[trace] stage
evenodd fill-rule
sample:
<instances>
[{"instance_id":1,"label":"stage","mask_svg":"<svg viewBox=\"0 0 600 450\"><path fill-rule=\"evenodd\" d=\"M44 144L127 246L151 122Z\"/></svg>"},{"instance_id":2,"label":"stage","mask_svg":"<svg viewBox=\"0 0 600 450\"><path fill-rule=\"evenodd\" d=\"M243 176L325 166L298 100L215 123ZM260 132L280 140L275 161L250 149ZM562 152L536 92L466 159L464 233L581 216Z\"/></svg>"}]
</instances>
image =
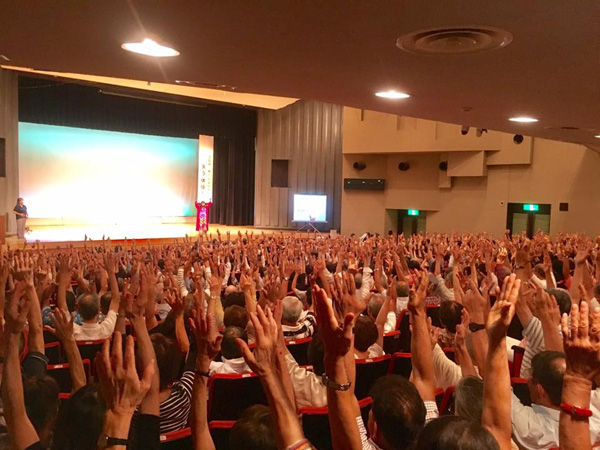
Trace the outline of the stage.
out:
<instances>
[{"instance_id":1,"label":"stage","mask_svg":"<svg viewBox=\"0 0 600 450\"><path fill-rule=\"evenodd\" d=\"M138 241L145 241L149 239L154 243L170 243L183 238L187 235L193 238L197 237L198 233L195 229L195 218L190 216L185 218L175 218L169 222L163 222L154 220L120 223L94 224L58 224L54 221L50 221L42 219L29 219L27 225L30 230L26 235L27 242L32 243L38 240L48 248L69 244L82 247L85 236L94 241L101 241L103 237L115 242L134 239ZM258 229L251 226L230 226L211 224L208 231L216 238L217 229L221 232L223 240L228 230L233 238L237 238L238 232L259 234L263 233L268 234L282 233L289 234L295 230L265 229ZM12 246L16 246L25 242L13 236L7 236L7 243ZM307 237L308 233L301 233L302 236Z\"/></svg>"}]
</instances>

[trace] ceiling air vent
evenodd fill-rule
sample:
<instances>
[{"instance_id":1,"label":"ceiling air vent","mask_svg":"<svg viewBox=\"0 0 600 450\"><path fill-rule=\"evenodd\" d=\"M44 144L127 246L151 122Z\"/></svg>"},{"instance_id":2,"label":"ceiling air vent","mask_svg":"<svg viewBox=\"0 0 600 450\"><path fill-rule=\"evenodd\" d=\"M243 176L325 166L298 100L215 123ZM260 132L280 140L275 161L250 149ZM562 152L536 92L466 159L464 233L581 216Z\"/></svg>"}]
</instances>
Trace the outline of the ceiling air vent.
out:
<instances>
[{"instance_id":1,"label":"ceiling air vent","mask_svg":"<svg viewBox=\"0 0 600 450\"><path fill-rule=\"evenodd\" d=\"M432 55L459 55L479 53L504 47L511 43L513 39L513 35L507 31L495 27L479 26L466 26L462 27L445 27L420 30L408 34L398 38L396 44L398 48L407 52Z\"/></svg>"}]
</instances>

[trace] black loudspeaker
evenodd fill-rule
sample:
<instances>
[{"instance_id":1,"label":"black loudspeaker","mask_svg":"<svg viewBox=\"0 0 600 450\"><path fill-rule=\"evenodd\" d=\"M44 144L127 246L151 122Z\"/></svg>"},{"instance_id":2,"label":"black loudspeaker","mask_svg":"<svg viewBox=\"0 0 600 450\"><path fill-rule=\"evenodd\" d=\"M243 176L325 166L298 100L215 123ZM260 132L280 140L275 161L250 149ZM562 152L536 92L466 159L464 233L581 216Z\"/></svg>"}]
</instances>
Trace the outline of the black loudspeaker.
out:
<instances>
[{"instance_id":1,"label":"black loudspeaker","mask_svg":"<svg viewBox=\"0 0 600 450\"><path fill-rule=\"evenodd\" d=\"M513 142L516 144L521 144L523 142L524 138L522 135L518 134L515 134L513 138Z\"/></svg>"},{"instance_id":2,"label":"black loudspeaker","mask_svg":"<svg viewBox=\"0 0 600 450\"><path fill-rule=\"evenodd\" d=\"M569 204L567 203L560 203L559 206L559 211L561 211L568 212L569 206Z\"/></svg>"},{"instance_id":3,"label":"black loudspeaker","mask_svg":"<svg viewBox=\"0 0 600 450\"><path fill-rule=\"evenodd\" d=\"M439 169L443 171L446 171L448 168L448 162L444 161L439 163Z\"/></svg>"},{"instance_id":4,"label":"black loudspeaker","mask_svg":"<svg viewBox=\"0 0 600 450\"><path fill-rule=\"evenodd\" d=\"M344 190L385 190L385 179L364 179L344 178Z\"/></svg>"},{"instance_id":5,"label":"black loudspeaker","mask_svg":"<svg viewBox=\"0 0 600 450\"><path fill-rule=\"evenodd\" d=\"M407 162L400 162L398 165L398 169L401 171L405 171L409 170L410 166L411 165Z\"/></svg>"},{"instance_id":6,"label":"black loudspeaker","mask_svg":"<svg viewBox=\"0 0 600 450\"><path fill-rule=\"evenodd\" d=\"M358 161L353 163L353 168L356 170L360 171L365 169L366 168L366 164L362 162L358 162Z\"/></svg>"}]
</instances>

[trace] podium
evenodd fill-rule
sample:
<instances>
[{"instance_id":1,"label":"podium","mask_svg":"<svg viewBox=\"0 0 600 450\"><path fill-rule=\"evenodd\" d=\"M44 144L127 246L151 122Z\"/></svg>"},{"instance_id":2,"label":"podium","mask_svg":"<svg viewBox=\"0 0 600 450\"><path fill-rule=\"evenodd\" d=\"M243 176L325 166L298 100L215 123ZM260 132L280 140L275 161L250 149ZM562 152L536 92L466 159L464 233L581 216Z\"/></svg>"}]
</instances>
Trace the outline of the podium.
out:
<instances>
[{"instance_id":1,"label":"podium","mask_svg":"<svg viewBox=\"0 0 600 450\"><path fill-rule=\"evenodd\" d=\"M1 245L5 244L6 240L6 216L7 215L4 214L0 215L0 245Z\"/></svg>"}]
</instances>

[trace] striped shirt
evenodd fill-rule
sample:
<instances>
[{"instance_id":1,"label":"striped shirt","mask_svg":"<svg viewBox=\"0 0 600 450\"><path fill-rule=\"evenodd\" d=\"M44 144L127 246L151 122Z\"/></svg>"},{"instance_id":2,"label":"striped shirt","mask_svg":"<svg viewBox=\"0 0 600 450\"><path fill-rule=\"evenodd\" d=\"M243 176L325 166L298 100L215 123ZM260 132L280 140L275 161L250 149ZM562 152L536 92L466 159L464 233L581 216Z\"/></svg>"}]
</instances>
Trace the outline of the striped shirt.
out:
<instances>
[{"instance_id":1,"label":"striped shirt","mask_svg":"<svg viewBox=\"0 0 600 450\"><path fill-rule=\"evenodd\" d=\"M195 374L193 371L185 371L179 381L174 383L171 389L171 393L167 399L160 404L160 433L163 434L174 431L180 430L187 427L191 406L192 393Z\"/></svg>"},{"instance_id":2,"label":"striped shirt","mask_svg":"<svg viewBox=\"0 0 600 450\"><path fill-rule=\"evenodd\" d=\"M527 344L524 353L520 373L521 378L529 378L531 375L531 365L533 357L537 354L545 350L544 335L542 325L539 319L535 317L532 317L523 330L523 336L527 338Z\"/></svg>"},{"instance_id":3,"label":"striped shirt","mask_svg":"<svg viewBox=\"0 0 600 450\"><path fill-rule=\"evenodd\" d=\"M316 322L315 317L313 312L307 312L305 316L298 324L293 326L283 325L282 326L284 337L286 341L291 341L301 339L312 336L314 333Z\"/></svg>"}]
</instances>

